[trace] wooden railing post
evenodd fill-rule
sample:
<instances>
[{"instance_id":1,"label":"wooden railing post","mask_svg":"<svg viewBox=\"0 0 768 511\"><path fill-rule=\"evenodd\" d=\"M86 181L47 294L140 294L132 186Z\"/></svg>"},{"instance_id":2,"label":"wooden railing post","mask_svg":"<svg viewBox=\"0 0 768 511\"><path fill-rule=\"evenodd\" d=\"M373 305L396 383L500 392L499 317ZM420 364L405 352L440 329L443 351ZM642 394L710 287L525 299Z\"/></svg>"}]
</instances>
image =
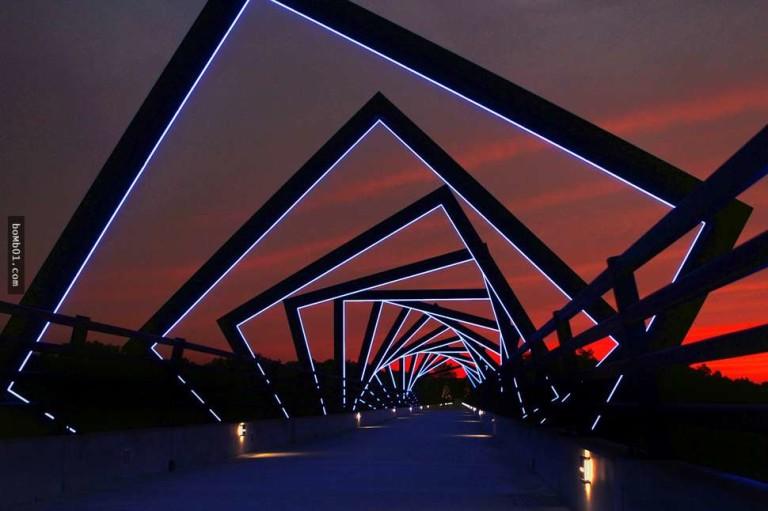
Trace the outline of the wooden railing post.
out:
<instances>
[{"instance_id":1,"label":"wooden railing post","mask_svg":"<svg viewBox=\"0 0 768 511\"><path fill-rule=\"evenodd\" d=\"M613 290L620 318L624 312L639 301L639 294L633 270L626 268L618 257L610 257L607 261L608 268L611 273L613 281ZM627 322L622 319L622 327L618 337L623 341L621 348L623 354L637 355L644 351L644 341L645 327L642 321Z\"/></svg>"},{"instance_id":2,"label":"wooden railing post","mask_svg":"<svg viewBox=\"0 0 768 511\"><path fill-rule=\"evenodd\" d=\"M89 325L91 321L89 317L77 315L75 318L76 322L72 329L69 343L72 346L80 347L86 344L89 329Z\"/></svg>"},{"instance_id":3,"label":"wooden railing post","mask_svg":"<svg viewBox=\"0 0 768 511\"><path fill-rule=\"evenodd\" d=\"M179 365L183 359L183 355L185 348L186 340L182 338L176 338L177 344L174 344L172 349L171 360L174 365Z\"/></svg>"},{"instance_id":4,"label":"wooden railing post","mask_svg":"<svg viewBox=\"0 0 768 511\"><path fill-rule=\"evenodd\" d=\"M661 413L661 402L662 398L658 371L649 367L632 373L624 384L625 389L640 405L643 412L645 439L649 455L656 457L668 455L669 438L666 420ZM625 267L618 258L608 258L608 267L613 277L613 289L619 315L639 301L639 293L633 271ZM622 317L620 338L623 342L619 356L623 357L636 358L648 351L648 338L643 320L625 321Z\"/></svg>"}]
</instances>

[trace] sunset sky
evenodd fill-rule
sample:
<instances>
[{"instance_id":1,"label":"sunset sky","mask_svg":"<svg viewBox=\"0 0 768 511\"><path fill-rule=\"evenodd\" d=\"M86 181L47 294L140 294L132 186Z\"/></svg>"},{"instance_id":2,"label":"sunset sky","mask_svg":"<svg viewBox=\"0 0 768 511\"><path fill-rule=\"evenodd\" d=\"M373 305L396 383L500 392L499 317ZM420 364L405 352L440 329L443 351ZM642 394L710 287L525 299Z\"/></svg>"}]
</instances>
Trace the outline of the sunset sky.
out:
<instances>
[{"instance_id":1,"label":"sunset sky","mask_svg":"<svg viewBox=\"0 0 768 511\"><path fill-rule=\"evenodd\" d=\"M622 251L668 211L667 207L426 82L264 0L253 0L195 91L60 311L136 329L371 96L380 90L496 196L586 281L604 269L606 258ZM366 1L359 4L576 113L703 180L768 121L768 60L764 2L571 2L564 0L463 2L458 0ZM69 2L35 1L5 5L0 27L8 42L0 56L0 113L0 215L26 215L29 282L204 3L200 0L78 1ZM170 335L216 346L226 344L214 321L221 315L442 184L385 129L375 129ZM446 218L433 214L313 285L309 290L461 248ZM711 294L689 336L693 340L767 322L768 275L765 271ZM536 325L545 322L566 299L487 225L467 211ZM247 324L244 330L256 352L285 360L296 359L280 306ZM637 273L642 296L671 280L693 237L693 231ZM306 314L315 359L331 356L330 307L320 306ZM478 287L483 282L468 264L399 287ZM755 209L740 242L768 229L768 180L740 197ZM768 381L768 355L710 364L728 375ZM356 358L368 310L356 304L348 332L350 358ZM47 338L58 340L62 333L51 328Z\"/></svg>"}]
</instances>

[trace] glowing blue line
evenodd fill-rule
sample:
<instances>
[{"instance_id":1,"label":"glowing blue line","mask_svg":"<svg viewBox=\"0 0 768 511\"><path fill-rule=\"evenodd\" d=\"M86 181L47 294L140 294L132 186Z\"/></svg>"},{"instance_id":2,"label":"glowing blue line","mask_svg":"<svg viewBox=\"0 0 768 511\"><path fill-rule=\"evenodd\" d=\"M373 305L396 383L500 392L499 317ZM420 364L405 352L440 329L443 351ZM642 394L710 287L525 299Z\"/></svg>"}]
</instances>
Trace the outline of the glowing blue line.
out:
<instances>
[{"instance_id":1,"label":"glowing blue line","mask_svg":"<svg viewBox=\"0 0 768 511\"><path fill-rule=\"evenodd\" d=\"M500 348L499 353L500 359L500 363L504 363L504 354L507 350L505 344L504 336L501 327L501 323L499 320L499 315L496 310L496 306L493 301L489 295L490 307L493 315L495 319L496 323L499 327L499 346ZM490 283L484 275L484 284L486 288L486 293L491 288ZM503 387L502 390L503 393Z\"/></svg>"},{"instance_id":2,"label":"glowing blue line","mask_svg":"<svg viewBox=\"0 0 768 511\"><path fill-rule=\"evenodd\" d=\"M363 365L360 379L361 383L363 381L368 364L369 359L372 346L375 339L376 333L378 326L381 313L381 306L378 310L371 339L371 341L368 346L367 353Z\"/></svg>"},{"instance_id":3,"label":"glowing blue line","mask_svg":"<svg viewBox=\"0 0 768 511\"><path fill-rule=\"evenodd\" d=\"M256 356L249 343L245 341L244 345L245 344L253 359L256 359ZM241 325L239 324L234 326L241 338L245 339L245 337L241 329ZM262 369L262 374L264 374L263 370ZM261 369L260 365L259 368Z\"/></svg>"},{"instance_id":4,"label":"glowing blue line","mask_svg":"<svg viewBox=\"0 0 768 511\"><path fill-rule=\"evenodd\" d=\"M345 153L314 183L310 187L285 213L278 221L284 217L287 212L297 204L322 178L342 159L370 132L377 124L380 124L386 128L397 139L408 149L415 155L442 180L450 186L450 184L448 183L419 155L383 122L378 120L345 152ZM330 269L314 279L308 282L288 294L290 294L294 293L300 290L333 271L342 265L345 264L359 255L382 242L398 232L403 229L409 226L422 218L432 212L435 208L417 218L386 236L375 243L366 248ZM282 298L276 301L268 306L263 308L247 318L237 324L238 330L242 334L239 327L244 323L252 319L259 314L276 303L288 296L287 295ZM450 217L445 210L443 206L437 206L446 214L457 233L462 240L466 247L466 243ZM487 279L478 264L478 268L483 275L487 281ZM463 196L462 197L465 201L469 203ZM495 294L497 292L491 287ZM500 302L504 309L503 303L504 302ZM457 192L451 185L451 188ZM505 310L508 316L509 312ZM482 215L478 210L478 214ZM245 344L249 344L247 340ZM245 339L244 335L242 339ZM460 197L462 195L459 193ZM272 226L276 225L277 221L274 225ZM490 221L491 225L493 225ZM508 240L510 243L512 242ZM306 337L305 340L306 343Z\"/></svg>"},{"instance_id":5,"label":"glowing blue line","mask_svg":"<svg viewBox=\"0 0 768 511\"><path fill-rule=\"evenodd\" d=\"M488 356L481 353L479 349L473 345L468 343L472 342L476 344L484 350L487 349L476 341L469 337L457 332L457 335L467 342L467 347L471 349L477 356L481 360L485 363L487 367L496 373L496 369L491 366L487 361ZM476 363L480 369L480 364L476 362Z\"/></svg>"},{"instance_id":6,"label":"glowing blue line","mask_svg":"<svg viewBox=\"0 0 768 511\"><path fill-rule=\"evenodd\" d=\"M208 412L219 422L222 422L222 419L210 408L208 408Z\"/></svg>"},{"instance_id":7,"label":"glowing blue line","mask_svg":"<svg viewBox=\"0 0 768 511\"><path fill-rule=\"evenodd\" d=\"M419 358L424 354L420 353L417 353L419 354L416 354L412 364L411 372L410 372L408 384L408 390L410 391L412 387L415 370L416 365L418 364Z\"/></svg>"},{"instance_id":8,"label":"glowing blue line","mask_svg":"<svg viewBox=\"0 0 768 511\"><path fill-rule=\"evenodd\" d=\"M427 368L432 361L433 359L431 354L426 354L425 357L425 361L419 371L419 374L417 375L417 379L421 377L424 373L425 368Z\"/></svg>"},{"instance_id":9,"label":"glowing blue line","mask_svg":"<svg viewBox=\"0 0 768 511\"><path fill-rule=\"evenodd\" d=\"M325 176L335 168L337 164L341 162L376 126L379 122L377 121L350 146L308 189L295 201L286 210L269 228L254 241L246 251L241 254L238 258L192 305L167 331L165 335L171 330L201 301L230 271L266 236L302 201L304 197L308 194L322 181ZM243 320L238 326L244 322Z\"/></svg>"},{"instance_id":10,"label":"glowing blue line","mask_svg":"<svg viewBox=\"0 0 768 511\"><path fill-rule=\"evenodd\" d=\"M435 348L431 348L426 350L418 352L421 353L432 353L436 355L441 355L445 357L451 356L455 356L459 353L465 353L469 350L448 350Z\"/></svg>"},{"instance_id":11,"label":"glowing blue line","mask_svg":"<svg viewBox=\"0 0 768 511\"><path fill-rule=\"evenodd\" d=\"M491 327L481 324L475 322L471 320L461 320L446 314L435 312L431 312L427 313L432 317L439 317L455 321L462 323L471 325L496 332L499 332L498 328ZM424 309L417 307L413 307L413 309L424 313L426 311Z\"/></svg>"},{"instance_id":12,"label":"glowing blue line","mask_svg":"<svg viewBox=\"0 0 768 511\"><path fill-rule=\"evenodd\" d=\"M466 260L451 263L429 269L421 272L415 273L389 281L375 284L374 285L339 294L334 296L318 300L302 305L297 308L301 309L332 301L336 299L345 297L380 287L385 286L440 271L471 262L471 258L464 259ZM362 302L373 301L369 299L359 299L355 300L343 300L346 302ZM423 299L408 299L403 301L423 301ZM465 301L465 299L454 299L452 300ZM486 300L481 297L479 300ZM440 301L444 301L441 297Z\"/></svg>"},{"instance_id":13,"label":"glowing blue line","mask_svg":"<svg viewBox=\"0 0 768 511\"><path fill-rule=\"evenodd\" d=\"M283 300L290 295L299 291L310 285L350 261L393 236L431 213L441 206L436 206L390 233L380 239L374 243L364 248L360 251L334 266L320 275L301 285L292 291L248 317L236 324L239 326L249 321L277 303Z\"/></svg>"},{"instance_id":14,"label":"glowing blue line","mask_svg":"<svg viewBox=\"0 0 768 511\"><path fill-rule=\"evenodd\" d=\"M523 130L547 142L569 154L615 178L670 207L674 207L673 205L657 196L637 186L623 178L613 173L591 161L543 136L512 120L473 100L413 69L385 55L326 25L283 4L276 0L271 0L276 4L326 29L363 48L408 71L409 71L473 104L491 114L498 117ZM572 298L522 251L513 243L491 222L475 208L473 204L464 197L461 193L448 183L447 183L453 190L479 214L487 222L513 246L557 288L569 299ZM359 141L367 135L380 121L373 124L369 130L352 145L318 180L313 183L297 201L289 208L285 212L254 244L254 245L280 221L305 195L311 191L318 182L347 154L356 146ZM392 130L383 122L381 124L384 126L430 169L440 177L438 173L415 151ZM500 347L499 354L503 353L503 347ZM510 312L506 311L507 315Z\"/></svg>"},{"instance_id":15,"label":"glowing blue line","mask_svg":"<svg viewBox=\"0 0 768 511\"><path fill-rule=\"evenodd\" d=\"M30 401L18 393L13 390L13 386L15 382L11 382L8 386L7 388L7 392L8 392L26 404L30 404Z\"/></svg>"},{"instance_id":16,"label":"glowing blue line","mask_svg":"<svg viewBox=\"0 0 768 511\"><path fill-rule=\"evenodd\" d=\"M444 179L442 177L436 170L400 137L397 134L397 133L384 123L381 124L429 169L448 186L467 204L488 224L520 254L551 283L569 300L573 298L564 290L541 268L523 251L511 240L492 222L480 211L476 208L474 204L470 201L457 189L450 183ZM544 140L569 153L590 164L636 189L663 203L670 208L675 208L672 204L665 201L649 192L638 187L595 164L556 144L543 137L539 137ZM503 304L503 301L499 301L510 319L523 340L527 341L509 314L509 312ZM684 260L679 268L677 274L681 270L684 263L690 253L698 240L698 234L689 248ZM509 122L516 125L537 136L540 136L511 121L487 108L483 107L483 108ZM592 318L585 310L583 311L594 324L598 324L598 322ZM599 361L597 365L601 363L612 353L613 349L603 358ZM616 345L619 342L612 336L608 336ZM490 288L498 298L496 291L491 285ZM699 232L700 234L704 226L702 221L702 227ZM454 223L454 227L459 235L458 230ZM270 0L280 5L276 0ZM461 97L465 97L457 93L454 93ZM338 34L345 38L347 37L342 34ZM357 41L347 38L355 43ZM450 88L443 87L452 92ZM469 101L478 104L471 100L464 98ZM403 65L404 69L410 69L404 66ZM400 64L392 60L396 64L400 65ZM302 13L296 13L300 15ZM291 10L293 9L287 8ZM370 50L376 52L374 50ZM451 222L453 224L452 219Z\"/></svg>"},{"instance_id":17,"label":"glowing blue line","mask_svg":"<svg viewBox=\"0 0 768 511\"><path fill-rule=\"evenodd\" d=\"M522 418L526 418L527 414L524 405L523 400L518 383L515 376L514 378L513 376L513 383L516 390L517 395L521 410Z\"/></svg>"},{"instance_id":18,"label":"glowing blue line","mask_svg":"<svg viewBox=\"0 0 768 511\"><path fill-rule=\"evenodd\" d=\"M25 358L23 360L20 366L17 371L17 372L21 372L24 368L31 357L33 353L33 350L30 350L27 354Z\"/></svg>"},{"instance_id":19,"label":"glowing blue line","mask_svg":"<svg viewBox=\"0 0 768 511\"><path fill-rule=\"evenodd\" d=\"M462 366L470 382L472 382L473 386L474 387L475 387L481 383L482 381L476 373L471 370L468 370L470 366Z\"/></svg>"},{"instance_id":20,"label":"glowing blue line","mask_svg":"<svg viewBox=\"0 0 768 511\"><path fill-rule=\"evenodd\" d=\"M506 307L504 307L503 302L496 291L494 287L488 282L489 289L493 293L505 314L514 328L515 330L523 341L524 342L528 342L524 336Z\"/></svg>"},{"instance_id":21,"label":"glowing blue line","mask_svg":"<svg viewBox=\"0 0 768 511\"><path fill-rule=\"evenodd\" d=\"M621 382L623 378L623 374L621 374L618 378L613 387L608 397L607 398L606 403L609 403L613 397Z\"/></svg>"},{"instance_id":22,"label":"glowing blue line","mask_svg":"<svg viewBox=\"0 0 768 511\"><path fill-rule=\"evenodd\" d=\"M433 352L438 358L433 361L433 364L441 357L445 359L444 362L451 360L458 364L470 377L470 374L476 378L479 384L482 380L478 372L469 365L460 359L452 355L438 352ZM442 364L437 365L429 368L425 373L426 374Z\"/></svg>"},{"instance_id":23,"label":"glowing blue line","mask_svg":"<svg viewBox=\"0 0 768 511\"><path fill-rule=\"evenodd\" d=\"M452 263L420 272L396 279L353 291L336 295L332 297L305 304L297 308L299 312L305 308L330 301L360 292L406 280L450 268L470 261L470 259ZM342 348L344 352L342 364L343 374L343 383L346 378L346 361L345 357L346 349L346 324L344 320L343 325L343 335ZM346 386L342 385L342 403L346 406ZM369 345L366 360L366 366L370 353L371 345ZM361 374L361 382L364 378L365 372L365 365ZM309 352L308 340L305 333L304 339ZM378 325L378 317L374 329ZM345 306L346 302L345 300L342 305ZM250 354L254 355L252 349ZM379 309L379 316L381 311Z\"/></svg>"},{"instance_id":24,"label":"glowing blue line","mask_svg":"<svg viewBox=\"0 0 768 511\"><path fill-rule=\"evenodd\" d=\"M597 425L601 418L601 415L597 415L591 427L591 431L594 431L597 426Z\"/></svg>"},{"instance_id":25,"label":"glowing blue line","mask_svg":"<svg viewBox=\"0 0 768 511\"><path fill-rule=\"evenodd\" d=\"M675 207L665 200L643 189L597 164L568 149L557 143L485 106L478 102L425 75L378 51L294 9L276 0L269 0L273 3L331 32L376 55L421 78L457 96L487 112L552 145L603 172L619 180L641 192L670 207Z\"/></svg>"},{"instance_id":26,"label":"glowing blue line","mask_svg":"<svg viewBox=\"0 0 768 511\"><path fill-rule=\"evenodd\" d=\"M470 343L468 338L459 333L454 330L454 331L461 339L464 344L465 349L477 368L477 370L481 380L486 378L478 361L481 357Z\"/></svg>"},{"instance_id":27,"label":"glowing blue line","mask_svg":"<svg viewBox=\"0 0 768 511\"><path fill-rule=\"evenodd\" d=\"M374 374L375 378L381 387L384 391L387 396L389 396L389 394L386 388L379 378L378 374Z\"/></svg>"},{"instance_id":28,"label":"glowing blue line","mask_svg":"<svg viewBox=\"0 0 768 511\"><path fill-rule=\"evenodd\" d=\"M678 267L675 273L671 282L673 283L677 280L691 253L693 249L696 245L698 241L701 234L706 226L706 222L701 222L701 225L692 243L688 248L687 252ZM650 331L650 329L656 318L656 314L655 316L651 317L646 328L646 332Z\"/></svg>"},{"instance_id":29,"label":"glowing blue line","mask_svg":"<svg viewBox=\"0 0 768 511\"><path fill-rule=\"evenodd\" d=\"M419 352L419 348L430 341L432 339L446 332L442 331L432 336L417 346L413 347L398 357L407 356ZM438 345L431 349L436 349L448 347L453 344L463 344L461 340L453 340ZM428 350L422 350L426 352Z\"/></svg>"},{"instance_id":30,"label":"glowing blue line","mask_svg":"<svg viewBox=\"0 0 768 511\"><path fill-rule=\"evenodd\" d=\"M163 356L156 350L157 342L150 347L151 350L158 359L163 360L164 360Z\"/></svg>"},{"instance_id":31,"label":"glowing blue line","mask_svg":"<svg viewBox=\"0 0 768 511\"><path fill-rule=\"evenodd\" d=\"M435 317L431 316L431 314L426 314L436 321L448 327L452 331L460 338L460 342L466 343L470 343L476 344L484 349L486 348L478 341L457 331L439 319ZM491 349L493 353L499 354L499 353ZM482 355L477 355L480 356L482 359Z\"/></svg>"},{"instance_id":32,"label":"glowing blue line","mask_svg":"<svg viewBox=\"0 0 768 511\"><path fill-rule=\"evenodd\" d=\"M445 180L437 171L390 128L384 124L391 134L396 138L428 168L442 180L457 195L466 203L487 223L520 254L531 264L565 296L569 299L572 298L561 287L523 251L511 240L492 222L480 211L457 189L450 183Z\"/></svg>"},{"instance_id":33,"label":"glowing blue line","mask_svg":"<svg viewBox=\"0 0 768 511\"><path fill-rule=\"evenodd\" d=\"M617 342L613 336L609 336L609 337L614 343L612 348L605 354L603 358L598 361L595 366L595 367L599 367L618 347L621 344ZM597 322L594 323L597 324Z\"/></svg>"},{"instance_id":34,"label":"glowing blue line","mask_svg":"<svg viewBox=\"0 0 768 511\"><path fill-rule=\"evenodd\" d=\"M439 358L435 361L431 363L433 364L428 368L430 369L423 374L427 374L433 370L436 369L449 361L449 357L443 356L441 361Z\"/></svg>"},{"instance_id":35,"label":"glowing blue line","mask_svg":"<svg viewBox=\"0 0 768 511\"><path fill-rule=\"evenodd\" d=\"M408 310L404 319L400 324L397 329L392 339L387 345L383 353L382 358L386 357L392 345L397 339L401 329L406 323L412 309L408 309ZM374 373L378 371L378 368L382 365L380 361ZM391 304L394 305L396 304Z\"/></svg>"},{"instance_id":36,"label":"glowing blue line","mask_svg":"<svg viewBox=\"0 0 768 511\"><path fill-rule=\"evenodd\" d=\"M330 170L332 168L342 159L347 155L349 151L359 143L361 139L365 137L377 124L381 124L383 126L398 140L413 154L423 163L444 182L468 204L489 224L521 254L542 274L557 288L569 299L572 299L568 293L567 293L552 279L535 263L521 250L508 238L504 234L504 233L499 230L494 223L490 221L469 201L461 194L459 190L455 189L452 185L443 179L437 171L427 162L400 137L390 128L383 121L377 120L364 134L364 135L357 140L329 169L316 181L308 189L300 198L299 200L305 196ZM672 205L650 193L642 189L637 187L631 183L617 176L598 166L593 164L596 167L604 171L608 174L613 176L635 188L641 191L662 202L671 207ZM506 308L503 304L503 301L499 301L508 316L513 325L516 329L520 335L523 340L526 340L522 334ZM574 153L572 153L566 149L561 147L562 149L570 154L573 154L581 159L586 162L591 164L593 163L582 158ZM263 308L262 311L259 311L242 322L238 323L238 326L254 317L264 310ZM461 238L461 235L450 216L447 215L457 233ZM360 254L356 254L339 265L328 271L332 271L342 264L344 264L353 258ZM281 219L299 202L297 201L288 209L280 219ZM363 252L369 249L382 241L388 238L384 237L375 244L363 250ZM498 294L494 288L491 285L490 288L498 298ZM502 356L503 349L500 345L499 353L498 351L499 356ZM301 290L305 286L309 284L315 280L309 282L300 288ZM327 274L328 272L323 273L319 278ZM597 324L588 314L587 315L590 319ZM616 343L615 339L611 336L609 337ZM445 210L441 205L440 207L445 213ZM276 3L282 6L279 2L274 2ZM514 122L510 121L512 124L516 124ZM479 268L481 272L482 274L482 268ZM293 11L294 10L289 8L288 9ZM526 131L530 131L527 128ZM488 279L484 275L484 278ZM356 41L351 40L355 43ZM546 140L550 143L551 141ZM695 244L696 239L693 243ZM296 292L298 289L293 291ZM490 112L495 113L489 110ZM524 127L520 127L524 129ZM391 235L386 237L392 236ZM301 14L302 13L296 13ZM311 19L312 18L306 18ZM288 8L285 6L284 7ZM556 145L558 144L553 144ZM466 241L465 244L466 246ZM689 251L690 253L690 248Z\"/></svg>"},{"instance_id":37,"label":"glowing blue line","mask_svg":"<svg viewBox=\"0 0 768 511\"><path fill-rule=\"evenodd\" d=\"M391 365L386 367L389 373L391 380L392 380L393 388L397 389L397 385L395 381L391 366Z\"/></svg>"},{"instance_id":38,"label":"glowing blue line","mask_svg":"<svg viewBox=\"0 0 768 511\"><path fill-rule=\"evenodd\" d=\"M429 357L423 365L419 372L417 376L417 380L424 376L432 366L435 359L431 354L427 354L426 357Z\"/></svg>"},{"instance_id":39,"label":"glowing blue line","mask_svg":"<svg viewBox=\"0 0 768 511\"><path fill-rule=\"evenodd\" d=\"M381 366L385 366L389 365L391 372L391 364L395 361L404 359L411 354L415 352L420 347L427 343L435 337L446 332L444 330L443 332L439 332L420 343L417 347L413 347L407 352L395 358L391 357L384 363L380 364ZM431 351L443 346L450 346L448 345L462 342L458 340L454 340L435 347L430 350L424 350L417 353L432 353L439 354L444 357L448 356L438 351ZM420 372L419 374L425 374L433 369L426 367L429 363L433 363L438 359L434 359L426 364L425 362L425 366ZM465 371L469 369L469 366L467 366L457 359L450 357L450 358L455 360ZM476 360L475 363L477 365Z\"/></svg>"},{"instance_id":40,"label":"glowing blue line","mask_svg":"<svg viewBox=\"0 0 768 511\"><path fill-rule=\"evenodd\" d=\"M464 245L466 249L470 252L476 265L478 270L483 277L484 281L488 282L488 286L487 290L490 292L493 292L496 297L499 298L497 293L494 287L490 285L490 281L485 274L484 270L477 261L477 258L462 234L460 230L459 230L450 214L446 210L442 204L440 208L448 219L450 223L457 235ZM501 306L509 317L513 324L514 324L510 314L505 305L503 301L499 299L498 301ZM471 205L467 200L446 181L445 182L466 202ZM422 159L422 162L429 168L437 175L439 175L427 162ZM397 137L413 154L419 155L412 149L403 141ZM478 214L483 215L478 211L476 210ZM395 133L390 130L393 134ZM494 224L488 222L492 225ZM508 240L510 243L512 242Z\"/></svg>"},{"instance_id":41,"label":"glowing blue line","mask_svg":"<svg viewBox=\"0 0 768 511\"><path fill-rule=\"evenodd\" d=\"M672 282L675 282L679 276L692 251L694 247L697 243L701 234L706 226L706 222L702 221L701 226L694 239L692 243L688 248L686 254L678 267L672 280Z\"/></svg>"},{"instance_id":42,"label":"glowing blue line","mask_svg":"<svg viewBox=\"0 0 768 511\"><path fill-rule=\"evenodd\" d=\"M215 57L223 44L246 8L250 0L246 0L199 74L158 139L149 154L99 235L83 261L75 275L53 310L54 314L58 311L76 282L120 210L168 132ZM50 323L46 323L34 343L38 343L48 329ZM23 370L27 357L18 371Z\"/></svg>"},{"instance_id":43,"label":"glowing blue line","mask_svg":"<svg viewBox=\"0 0 768 511\"><path fill-rule=\"evenodd\" d=\"M415 310L429 317L435 321L442 324L447 327L455 333L459 337L463 339L464 336L458 332L440 318L440 316L432 315L434 314L418 309L414 309L410 307L406 306L409 310ZM471 338L467 339L475 343L480 344L479 342ZM397 306L397 304L388 301L384 303L388 303ZM451 317L447 319L452 319ZM499 354L492 350L495 353Z\"/></svg>"},{"instance_id":44,"label":"glowing blue line","mask_svg":"<svg viewBox=\"0 0 768 511\"><path fill-rule=\"evenodd\" d=\"M706 226L706 222L701 222L701 225L686 253L679 265L675 273L671 282L674 283L679 276L689 257L697 243L703 231ZM615 343L613 347L595 366L598 367L609 357L618 346L619 344L611 335L610 337ZM610 401L620 382L624 375L620 375L614 385L612 390L609 395L606 402ZM657 315L653 315L650 319L645 329L646 333L649 332L656 319ZM598 323L591 317L589 318L596 324Z\"/></svg>"},{"instance_id":45,"label":"glowing blue line","mask_svg":"<svg viewBox=\"0 0 768 511\"><path fill-rule=\"evenodd\" d=\"M53 312L57 312L75 283L130 193L141 176L179 114L231 31L248 5L249 0L246 1L216 47L198 76L192 85L162 133L126 192L92 247L55 308ZM271 1L276 4L318 25L424 79L460 97L486 111L545 141L623 182L671 207L671 204L583 157L545 137L440 83L369 47L283 4L276 0ZM165 333L164 336L178 324L207 294L245 255L250 248L238 260L217 279ZM257 243L317 184L318 180L253 244L251 248ZM39 342L50 324L46 323L35 342ZM29 355L19 369L21 372L28 359ZM341 158L322 175L325 176ZM542 272L556 287L562 291L546 274ZM24 401L27 401L17 394L12 392L9 387L9 391ZM353 146L344 153L343 157L351 150ZM500 232L493 223L489 222L496 230ZM464 199L470 206L474 208L472 204ZM375 123L369 130L374 128ZM529 258L523 253L524 257Z\"/></svg>"},{"instance_id":46,"label":"glowing blue line","mask_svg":"<svg viewBox=\"0 0 768 511\"><path fill-rule=\"evenodd\" d=\"M489 298L454 298L432 297L428 296L425 298L396 298L396 302L409 302L429 300L450 301L457 301L461 302L470 301L487 301ZM345 299L346 302L357 303L363 302L367 302L376 301L369 298L355 298L351 299Z\"/></svg>"},{"instance_id":47,"label":"glowing blue line","mask_svg":"<svg viewBox=\"0 0 768 511\"><path fill-rule=\"evenodd\" d=\"M217 46L162 133L126 192L107 222L72 280L52 312L57 312L67 297L85 267L131 192L146 168L184 106L221 47L247 6L250 0L246 1ZM247 253L267 233L265 232L223 275L198 298L188 310L167 329L163 335L164 338L178 323ZM20 366L18 372L23 370L34 351L30 350ZM38 343L51 324L47 322L34 342ZM160 359L164 359L156 349L157 343L154 343L151 347L152 352ZM204 402L193 389L193 393L202 404ZM14 392L18 398L28 403L30 402ZM209 409L212 415L220 421L219 416ZM182 383L186 383L181 377L177 375ZM302 196L306 195L312 188L311 187ZM288 214L289 209L281 218ZM251 354L255 357L251 349Z\"/></svg>"},{"instance_id":48,"label":"glowing blue line","mask_svg":"<svg viewBox=\"0 0 768 511\"><path fill-rule=\"evenodd\" d=\"M389 349L393 343L397 340L395 335L383 355L383 361L379 363L379 367L386 365L405 356L411 353L405 353L401 356L394 358L398 353L394 352L387 358L384 357L387 357ZM426 323L421 325L406 338L403 343L400 349L406 345L424 326ZM428 339L431 339L435 337L440 334L436 334ZM391 305L398 306L389 302L384 302ZM402 323L405 324L405 321ZM413 309L409 309L409 311ZM399 334L399 328L398 331Z\"/></svg>"}]
</instances>

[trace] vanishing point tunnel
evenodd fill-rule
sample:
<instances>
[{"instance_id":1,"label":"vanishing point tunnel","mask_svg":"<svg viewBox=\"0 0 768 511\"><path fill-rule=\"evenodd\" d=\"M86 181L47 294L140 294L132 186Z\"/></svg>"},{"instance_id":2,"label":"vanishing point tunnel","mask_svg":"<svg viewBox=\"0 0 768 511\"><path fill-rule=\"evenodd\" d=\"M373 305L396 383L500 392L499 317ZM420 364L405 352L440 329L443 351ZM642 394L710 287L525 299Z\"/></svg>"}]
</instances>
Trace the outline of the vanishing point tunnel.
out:
<instances>
[{"instance_id":1,"label":"vanishing point tunnel","mask_svg":"<svg viewBox=\"0 0 768 511\"><path fill-rule=\"evenodd\" d=\"M379 91L362 103L270 197L252 208L247 219L195 268L149 317L130 327L60 310L140 181L188 101L251 8L249 0L208 1L144 100L18 303L0 301L0 312L7 320L0 339L0 432L0 509L210 509L214 507L276 509L767 509L768 397L765 386L713 376L701 364L768 352L768 322L684 343L709 295L768 267L768 232L742 235L753 208L740 198L768 173L768 130L764 127L703 180L450 51L355 4L346 1L272 0L270 7L395 68L516 131L651 200L664 210L637 238L607 259L592 261L601 269L588 281L483 184L400 107ZM359 145L375 134L389 136L438 186L322 251L308 263L242 295L212 322L227 345L177 337L179 327L212 297L230 274L330 178ZM545 321L536 320L493 242L510 250L563 299ZM348 271L349 266L414 229L432 229L437 221L443 224L453 241L450 250L413 243L373 269ZM638 285L638 273L678 241L687 245L673 277L649 290ZM288 363L263 351L269 331L252 326L266 316L278 317L295 359ZM9 217L9 260L24 238L24 218ZM311 319L323 315L327 329L318 336Z\"/></svg>"}]
</instances>

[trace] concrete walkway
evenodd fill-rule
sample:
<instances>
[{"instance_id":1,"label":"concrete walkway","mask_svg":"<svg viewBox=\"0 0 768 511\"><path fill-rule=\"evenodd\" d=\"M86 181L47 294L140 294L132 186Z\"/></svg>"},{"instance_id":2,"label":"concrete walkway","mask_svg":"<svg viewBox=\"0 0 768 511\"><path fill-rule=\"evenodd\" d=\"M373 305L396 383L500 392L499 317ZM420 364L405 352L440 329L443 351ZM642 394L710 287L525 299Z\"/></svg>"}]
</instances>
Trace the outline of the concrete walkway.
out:
<instances>
[{"instance_id":1,"label":"concrete walkway","mask_svg":"<svg viewBox=\"0 0 768 511\"><path fill-rule=\"evenodd\" d=\"M275 511L282 510L483 510L487 509L562 510L556 498L543 487L539 479L523 467L515 466L514 460L504 460L494 445L494 440L483 433L477 420L470 414L457 410L431 412L395 419L380 426L372 426L341 436L304 446L300 449L277 453L258 453L231 463L166 476L113 491L98 493L79 499L51 503L40 509L75 511L127 511L255 509Z\"/></svg>"}]
</instances>

